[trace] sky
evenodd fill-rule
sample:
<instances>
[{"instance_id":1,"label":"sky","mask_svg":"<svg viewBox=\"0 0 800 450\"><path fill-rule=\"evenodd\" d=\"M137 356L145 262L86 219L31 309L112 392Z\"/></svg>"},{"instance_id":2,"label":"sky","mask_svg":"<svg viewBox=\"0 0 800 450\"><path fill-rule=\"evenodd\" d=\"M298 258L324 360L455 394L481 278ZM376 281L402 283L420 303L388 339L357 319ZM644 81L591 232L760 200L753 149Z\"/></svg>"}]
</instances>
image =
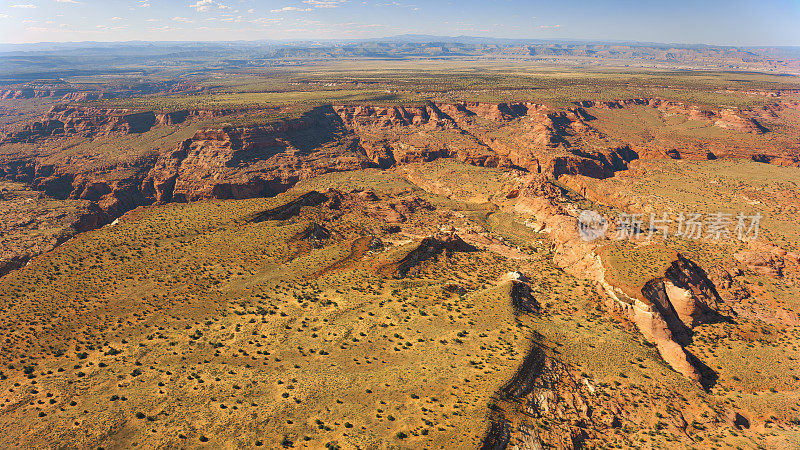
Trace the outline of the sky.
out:
<instances>
[{"instance_id":1,"label":"sky","mask_svg":"<svg viewBox=\"0 0 800 450\"><path fill-rule=\"evenodd\" d=\"M726 45L800 46L800 0L660 0L562 0L558 1L490 0L437 1L397 0L365 1L361 0L0 0L0 43L95 41L210 41L280 39L300 40L369 38L408 34L459 35L538 39L576 39Z\"/></svg>"}]
</instances>

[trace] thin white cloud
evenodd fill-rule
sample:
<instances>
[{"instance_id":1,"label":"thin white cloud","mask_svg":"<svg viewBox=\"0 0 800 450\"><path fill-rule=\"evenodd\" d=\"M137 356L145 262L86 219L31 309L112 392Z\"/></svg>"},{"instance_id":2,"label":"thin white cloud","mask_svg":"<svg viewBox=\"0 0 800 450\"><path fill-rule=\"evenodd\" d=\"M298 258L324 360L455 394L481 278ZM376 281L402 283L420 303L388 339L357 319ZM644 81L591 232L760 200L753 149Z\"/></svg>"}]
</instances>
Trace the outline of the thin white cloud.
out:
<instances>
[{"instance_id":1,"label":"thin white cloud","mask_svg":"<svg viewBox=\"0 0 800 450\"><path fill-rule=\"evenodd\" d=\"M414 10L418 10L418 6L411 4L405 4L400 2L394 1L395 2L385 3L378 3L374 6L389 7L408 8Z\"/></svg>"},{"instance_id":2,"label":"thin white cloud","mask_svg":"<svg viewBox=\"0 0 800 450\"><path fill-rule=\"evenodd\" d=\"M191 8L195 8L199 12L206 12L210 11L214 9L220 9L224 10L226 9L230 9L230 7L226 5L217 2L213 0L199 0L194 4L188 6Z\"/></svg>"},{"instance_id":3,"label":"thin white cloud","mask_svg":"<svg viewBox=\"0 0 800 450\"><path fill-rule=\"evenodd\" d=\"M193 20L183 17L176 16L171 19L176 22L187 23L192 23L193 21Z\"/></svg>"},{"instance_id":4,"label":"thin white cloud","mask_svg":"<svg viewBox=\"0 0 800 450\"><path fill-rule=\"evenodd\" d=\"M311 8L301 8L289 6L285 7L271 10L272 13L289 12L303 12L310 11L313 9Z\"/></svg>"},{"instance_id":5,"label":"thin white cloud","mask_svg":"<svg viewBox=\"0 0 800 450\"><path fill-rule=\"evenodd\" d=\"M346 0L303 0L303 2L312 6L316 8L335 8L340 6L346 2Z\"/></svg>"},{"instance_id":6,"label":"thin white cloud","mask_svg":"<svg viewBox=\"0 0 800 450\"><path fill-rule=\"evenodd\" d=\"M80 2L73 0L54 0L58 3L76 4L79 4Z\"/></svg>"},{"instance_id":7,"label":"thin white cloud","mask_svg":"<svg viewBox=\"0 0 800 450\"><path fill-rule=\"evenodd\" d=\"M152 31L176 31L183 30L183 28L177 27L165 26L161 26L163 27L154 27L148 28Z\"/></svg>"},{"instance_id":8,"label":"thin white cloud","mask_svg":"<svg viewBox=\"0 0 800 450\"><path fill-rule=\"evenodd\" d=\"M127 28L127 25L116 26L98 25L97 24L96 28L103 31L112 31L121 30Z\"/></svg>"},{"instance_id":9,"label":"thin white cloud","mask_svg":"<svg viewBox=\"0 0 800 450\"><path fill-rule=\"evenodd\" d=\"M545 29L555 28L559 28L562 26L559 24L555 24L557 25L542 25L538 28Z\"/></svg>"},{"instance_id":10,"label":"thin white cloud","mask_svg":"<svg viewBox=\"0 0 800 450\"><path fill-rule=\"evenodd\" d=\"M251 23L264 25L268 25L277 24L282 22L282 18L271 18L262 17L254 19L253 19L249 21Z\"/></svg>"},{"instance_id":11,"label":"thin white cloud","mask_svg":"<svg viewBox=\"0 0 800 450\"><path fill-rule=\"evenodd\" d=\"M38 7L34 4L16 4L14 5L9 6L12 8L31 9L36 8Z\"/></svg>"},{"instance_id":12,"label":"thin white cloud","mask_svg":"<svg viewBox=\"0 0 800 450\"><path fill-rule=\"evenodd\" d=\"M125 20L121 17L115 16L110 19L110 20L114 21Z\"/></svg>"}]
</instances>

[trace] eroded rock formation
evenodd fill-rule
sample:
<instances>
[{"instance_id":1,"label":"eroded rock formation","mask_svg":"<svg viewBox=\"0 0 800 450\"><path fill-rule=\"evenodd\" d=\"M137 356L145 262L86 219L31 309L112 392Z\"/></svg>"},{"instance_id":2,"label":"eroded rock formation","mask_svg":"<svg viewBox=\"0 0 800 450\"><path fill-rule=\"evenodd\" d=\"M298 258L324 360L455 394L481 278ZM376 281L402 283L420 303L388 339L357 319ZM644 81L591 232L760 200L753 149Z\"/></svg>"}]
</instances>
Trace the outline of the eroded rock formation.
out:
<instances>
[{"instance_id":1,"label":"eroded rock formation","mask_svg":"<svg viewBox=\"0 0 800 450\"><path fill-rule=\"evenodd\" d=\"M576 175L603 179L627 168L630 162L641 157L639 148L631 145L611 145L592 125L594 118L587 108L623 108L632 105L653 107L671 114L675 113L747 133L756 132L745 117L729 111L710 111L653 98L612 102L583 102L571 108L558 110L535 103L431 103L415 106L320 106L294 119L268 120L259 125L204 128L172 148L160 148L125 159L101 154L63 154L56 157L39 150L0 154L0 178L26 183L54 198L91 201L101 211L100 223L106 223L137 206L178 201L191 201L210 198L232 199L274 195L286 190L299 181L325 173L366 168L386 168L449 157L478 166L517 168L523 175L506 194L520 197L515 210L536 215L545 212L557 246L556 259L573 273L599 271L594 258L571 233L575 220L569 212L561 211L537 191L553 189L544 179ZM41 150L63 138L95 139L99 136L140 134L157 127L192 127L195 119L211 119L238 113L232 110L183 110L159 113L87 106L57 105L39 120L6 129L0 136L0 143L34 145ZM403 223L408 209L420 206L405 202L375 203L371 213L391 223ZM751 155L771 163L794 164L789 156ZM760 266L780 274L780 263L767 261ZM541 179L533 183L524 173L541 174Z\"/></svg>"},{"instance_id":2,"label":"eroded rock formation","mask_svg":"<svg viewBox=\"0 0 800 450\"><path fill-rule=\"evenodd\" d=\"M439 233L425 238L404 255L398 262L389 264L380 269L381 273L401 278L414 271L417 265L428 259L436 258L443 253L461 251L465 252L474 251L474 247L466 243L454 232L448 233Z\"/></svg>"},{"instance_id":3,"label":"eroded rock formation","mask_svg":"<svg viewBox=\"0 0 800 450\"><path fill-rule=\"evenodd\" d=\"M85 108L76 108L65 105L59 105L51 108L42 120L27 124L17 131L10 131L0 136L0 144L5 143L32 142L49 137L54 137L77 134L88 137L94 137L114 133L128 134L148 131L156 122L156 115L152 112L133 112L123 109Z\"/></svg>"},{"instance_id":4,"label":"eroded rock formation","mask_svg":"<svg viewBox=\"0 0 800 450\"><path fill-rule=\"evenodd\" d=\"M577 103L580 107L606 109L621 109L633 105L648 106L669 114L679 114L685 116L690 120L695 120L711 122L716 127L734 130L739 132L759 134L769 131L754 118L744 117L731 109L709 110L702 109L698 106L656 98L637 98L612 101L581 101Z\"/></svg>"},{"instance_id":5,"label":"eroded rock formation","mask_svg":"<svg viewBox=\"0 0 800 450\"><path fill-rule=\"evenodd\" d=\"M707 386L713 381L713 374L696 358L682 347L690 342L691 329L706 319L719 319L727 310L723 311L722 299L703 269L681 255L677 255L661 277L650 280L641 287L641 292L630 295L620 288L611 284L606 277L607 269L599 251L602 240L586 241L579 236L577 214L562 196L561 190L543 177L530 175L518 179L503 188L514 203L508 208L515 212L529 217L530 226L548 233L553 241L553 258L557 265L575 277L596 281L607 295L609 308L632 322L647 340L655 344L664 360L680 373Z\"/></svg>"}]
</instances>

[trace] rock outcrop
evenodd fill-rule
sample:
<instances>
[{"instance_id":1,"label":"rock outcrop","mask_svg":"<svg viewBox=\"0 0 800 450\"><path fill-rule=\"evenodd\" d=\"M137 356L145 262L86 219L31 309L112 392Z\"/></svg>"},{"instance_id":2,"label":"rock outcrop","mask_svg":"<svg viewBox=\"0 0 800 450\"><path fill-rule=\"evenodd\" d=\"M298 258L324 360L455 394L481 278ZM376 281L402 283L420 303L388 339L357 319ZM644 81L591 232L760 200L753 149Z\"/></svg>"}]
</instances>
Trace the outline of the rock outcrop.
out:
<instances>
[{"instance_id":1,"label":"rock outcrop","mask_svg":"<svg viewBox=\"0 0 800 450\"><path fill-rule=\"evenodd\" d=\"M779 278L783 276L783 271L786 264L784 259L787 257L792 258L786 251L774 246L766 245L758 243L751 243L748 249L736 253L734 257L748 269L758 274Z\"/></svg>"},{"instance_id":2,"label":"rock outcrop","mask_svg":"<svg viewBox=\"0 0 800 450\"><path fill-rule=\"evenodd\" d=\"M156 113L151 111L138 112L127 109L75 106L61 104L52 107L40 120L29 122L19 127L0 133L0 144L24 142L31 143L50 138L57 138L76 135L93 138L111 134L132 134L145 132L157 125L174 126L189 120L205 120L232 114L238 111L230 109L195 109Z\"/></svg>"},{"instance_id":3,"label":"rock outcrop","mask_svg":"<svg viewBox=\"0 0 800 450\"><path fill-rule=\"evenodd\" d=\"M317 191L311 191L301 195L297 198L278 207L270 210L265 211L255 216L252 221L257 223L269 220L287 220L299 214L302 208L307 207L312 207L320 205L324 203L329 203L336 198L337 192L322 193Z\"/></svg>"},{"instance_id":4,"label":"rock outcrop","mask_svg":"<svg viewBox=\"0 0 800 450\"><path fill-rule=\"evenodd\" d=\"M542 172L554 177L564 174L579 173L595 177L608 177L618 170L624 170L628 162L638 157L630 147L624 146L588 151L578 150L575 143L580 139L601 136L587 123L594 118L581 107L555 111L543 105L528 103L499 103L462 102L453 104L433 103L419 107L333 106L343 123L359 137L361 147L372 161L380 167L427 161L444 157L452 157L471 164L491 167L518 166L537 173ZM498 134L506 133L506 127L511 134L510 138L497 138Z\"/></svg>"},{"instance_id":5,"label":"rock outcrop","mask_svg":"<svg viewBox=\"0 0 800 450\"><path fill-rule=\"evenodd\" d=\"M0 276L23 266L31 259L54 248L77 234L94 229L104 224L106 219L104 213L89 201L62 201L53 199L20 184L4 183L0 191L0 211L2 215L0 222Z\"/></svg>"},{"instance_id":6,"label":"rock outcrop","mask_svg":"<svg viewBox=\"0 0 800 450\"><path fill-rule=\"evenodd\" d=\"M38 98L61 97L66 96L70 94L70 89L66 88L22 88L20 89L12 89L0 90L0 99L25 99Z\"/></svg>"},{"instance_id":7,"label":"rock outcrop","mask_svg":"<svg viewBox=\"0 0 800 450\"><path fill-rule=\"evenodd\" d=\"M150 129L157 121L154 112L133 112L123 109L79 108L75 108L64 105L59 105L52 107L42 120L27 124L17 131L9 131L0 136L0 144L5 143L32 142L42 139L76 134L89 137L93 137L115 133L127 134L144 132Z\"/></svg>"},{"instance_id":8,"label":"rock outcrop","mask_svg":"<svg viewBox=\"0 0 800 450\"><path fill-rule=\"evenodd\" d=\"M721 317L722 299L703 269L679 254L661 276L651 280L641 286L641 292L629 295L622 289L611 284L606 277L607 270L599 251L602 240L586 241L579 237L577 211L571 211L560 189L541 176L527 175L503 187L507 198L514 200L510 211L528 216L530 225L550 234L553 244L553 259L558 266L575 277L596 281L608 297L608 308L632 322L647 340L655 344L664 360L677 371L688 378L708 386L713 378L713 373L682 347L690 341L691 329L705 319Z\"/></svg>"},{"instance_id":9,"label":"rock outcrop","mask_svg":"<svg viewBox=\"0 0 800 450\"><path fill-rule=\"evenodd\" d=\"M107 92L68 92L60 99L65 102L86 102L95 101L113 98L116 96L112 94Z\"/></svg>"},{"instance_id":10,"label":"rock outcrop","mask_svg":"<svg viewBox=\"0 0 800 450\"><path fill-rule=\"evenodd\" d=\"M427 259L436 258L442 253L459 252L466 252L475 251L474 247L464 242L457 234L451 232L449 233L439 233L425 238L398 261L387 265L379 269L380 273L400 278L407 276L409 273L413 273L418 265Z\"/></svg>"},{"instance_id":11,"label":"rock outcrop","mask_svg":"<svg viewBox=\"0 0 800 450\"><path fill-rule=\"evenodd\" d=\"M473 165L514 168L531 173L515 181L515 187L507 189L508 198L519 197L515 207L518 212L547 217L550 224L538 219L533 222L555 235L557 261L574 272L597 272L597 261L573 233L575 221L574 214L558 210L550 184L544 179L575 176L605 178L627 168L630 162L642 156L639 147L628 145L607 146L608 140L590 124L596 119L586 108L622 108L635 105L652 107L741 131L755 132L743 117L731 111L710 112L678 103L652 99L638 99L613 102L581 102L574 107L558 110L534 103L484 103L478 102L432 103L416 106L322 106L293 119L271 120L253 126L226 126L197 130L192 137L171 148L158 148L128 159L92 153L51 155L41 150L64 137L95 137L144 133L156 127L190 127L194 120L239 114L232 110L182 110L159 113L81 105L57 105L37 121L7 128L0 136L0 143L21 143L27 153L0 154L0 178L26 183L54 198L86 200L95 203L108 221L133 208L147 204L215 198L232 199L274 195L286 190L299 181L325 173L366 168L386 168L441 158L454 158ZM406 200L373 205L369 213L393 225L406 221L407 211L420 206ZM780 260L768 260L759 265L751 256L741 255L761 270L780 276ZM763 156L764 162L793 164L786 155L778 156ZM128 90L166 89L170 86L127 86ZM71 96L70 100L92 100Z\"/></svg>"},{"instance_id":12,"label":"rock outcrop","mask_svg":"<svg viewBox=\"0 0 800 450\"><path fill-rule=\"evenodd\" d=\"M455 158L474 165L518 167L555 178L565 175L580 175L603 179L627 168L629 162L641 156L631 146L599 147L594 145L590 151L578 144L583 139L600 136L589 124L595 118L584 108L620 108L629 105L646 105L699 118L721 121L720 125L740 129L747 125L730 112L707 112L677 103L653 99L636 99L614 102L581 102L577 107L556 111L542 105L522 102L497 104L470 102L416 106L346 106L320 107L295 119L278 121L257 126L202 129L175 148L160 150L158 155L121 164L107 165L101 177L94 168L91 173L76 173L74 160L38 165L34 160L0 161L0 176L30 183L58 198L99 199L116 192L129 198L121 203L130 205L209 198L242 198L282 192L300 180L328 172L373 167L383 168L446 157ZM116 133L127 134L141 133L157 126L178 126L195 118L209 118L234 112L222 110L182 110L165 113L137 112L121 109L59 105L51 109L42 119L1 134L0 143L30 142L76 135L91 137ZM108 174L122 168L128 172L124 182ZM514 132L507 138L497 138L509 130Z\"/></svg>"},{"instance_id":13,"label":"rock outcrop","mask_svg":"<svg viewBox=\"0 0 800 450\"><path fill-rule=\"evenodd\" d=\"M627 164L640 156L628 146L623 146L602 151L584 152L577 152L571 155L554 157L543 172L557 178L562 175L581 175L593 178L606 178L614 176L615 172L627 169Z\"/></svg>"},{"instance_id":14,"label":"rock outcrop","mask_svg":"<svg viewBox=\"0 0 800 450\"><path fill-rule=\"evenodd\" d=\"M743 116L731 109L711 110L705 110L693 105L656 98L637 98L611 101L591 101L591 100L576 102L579 106L587 108L612 109L620 109L630 106L648 106L669 114L679 114L685 116L690 120L697 120L710 122L715 126L739 132L759 134L769 131L755 119Z\"/></svg>"},{"instance_id":15,"label":"rock outcrop","mask_svg":"<svg viewBox=\"0 0 800 450\"><path fill-rule=\"evenodd\" d=\"M354 170L375 166L358 148L356 140L342 127L338 117L328 108L319 108L297 119L280 121L266 125L253 127L225 127L218 129L205 129L197 131L193 137L184 141L175 150L160 156L144 184L151 184L155 201L192 201L205 198L231 199L274 195L284 191L299 181L328 172Z\"/></svg>"},{"instance_id":16,"label":"rock outcrop","mask_svg":"<svg viewBox=\"0 0 800 450\"><path fill-rule=\"evenodd\" d=\"M356 106L346 106L338 105L333 107L344 123L350 126L376 125L382 127L411 126L424 126L428 128L453 128L455 124L453 120L434 105L415 107L394 106L390 107Z\"/></svg>"},{"instance_id":17,"label":"rock outcrop","mask_svg":"<svg viewBox=\"0 0 800 450\"><path fill-rule=\"evenodd\" d=\"M114 98L122 96L128 96L161 93L179 93L200 92L206 89L195 86L190 83L179 81L147 82L115 85L99 90L88 90L79 86L72 86L65 82L52 81L47 83L35 82L0 90L0 99L9 100L19 100L39 98L54 99L64 103L79 102L89 102Z\"/></svg>"}]
</instances>

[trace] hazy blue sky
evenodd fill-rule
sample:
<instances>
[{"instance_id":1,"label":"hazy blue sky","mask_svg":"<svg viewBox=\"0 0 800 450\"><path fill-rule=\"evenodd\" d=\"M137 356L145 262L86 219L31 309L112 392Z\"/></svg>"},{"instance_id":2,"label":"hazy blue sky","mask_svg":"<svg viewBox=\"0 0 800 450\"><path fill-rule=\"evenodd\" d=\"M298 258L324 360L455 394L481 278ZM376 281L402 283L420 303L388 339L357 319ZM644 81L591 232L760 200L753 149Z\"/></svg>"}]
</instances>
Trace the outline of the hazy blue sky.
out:
<instances>
[{"instance_id":1,"label":"hazy blue sky","mask_svg":"<svg viewBox=\"0 0 800 450\"><path fill-rule=\"evenodd\" d=\"M505 0L422 1L300 0L0 0L0 42L11 43L50 41L194 40L230 40L356 38L386 36L406 33L531 38L562 38L746 45L800 45L800 0L737 0L733 1L673 0L620 0L604 1L582 0L540 1Z\"/></svg>"}]
</instances>

